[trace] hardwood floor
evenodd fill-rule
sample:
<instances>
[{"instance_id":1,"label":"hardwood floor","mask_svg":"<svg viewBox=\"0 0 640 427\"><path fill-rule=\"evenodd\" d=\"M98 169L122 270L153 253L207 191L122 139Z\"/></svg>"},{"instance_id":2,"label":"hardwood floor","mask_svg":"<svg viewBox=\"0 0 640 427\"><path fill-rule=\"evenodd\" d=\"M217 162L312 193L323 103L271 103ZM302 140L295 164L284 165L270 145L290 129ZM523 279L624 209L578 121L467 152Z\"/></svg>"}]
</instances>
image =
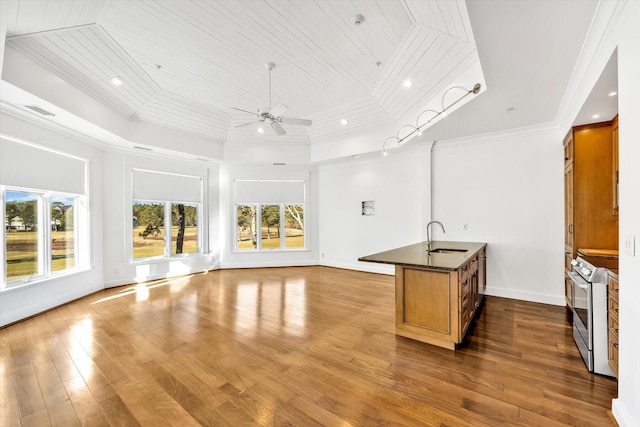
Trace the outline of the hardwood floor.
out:
<instances>
[{"instance_id":1,"label":"hardwood floor","mask_svg":"<svg viewBox=\"0 0 640 427\"><path fill-rule=\"evenodd\" d=\"M492 426L612 426L607 413L617 389L615 380L588 373L574 344L564 308L488 296L463 345L454 352L394 335L394 277L321 267L302 267L220 271L106 290L0 330L0 426L79 425L100 426L221 425L368 426L377 425Z\"/></svg>"}]
</instances>

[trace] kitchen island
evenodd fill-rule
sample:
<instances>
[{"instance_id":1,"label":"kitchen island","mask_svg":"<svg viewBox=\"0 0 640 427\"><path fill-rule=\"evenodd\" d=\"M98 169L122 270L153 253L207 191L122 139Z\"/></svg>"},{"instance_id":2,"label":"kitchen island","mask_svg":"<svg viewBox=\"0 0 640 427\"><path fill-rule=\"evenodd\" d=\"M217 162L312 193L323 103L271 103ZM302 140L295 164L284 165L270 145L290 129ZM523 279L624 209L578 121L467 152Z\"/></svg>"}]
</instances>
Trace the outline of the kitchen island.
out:
<instances>
[{"instance_id":1,"label":"kitchen island","mask_svg":"<svg viewBox=\"0 0 640 427\"><path fill-rule=\"evenodd\" d=\"M382 263L395 265L395 290L396 334L405 337L454 350L456 345L462 341L474 315L482 300L486 283L486 243L471 242L431 241L429 252L427 248L427 241L358 258L359 261Z\"/></svg>"}]
</instances>

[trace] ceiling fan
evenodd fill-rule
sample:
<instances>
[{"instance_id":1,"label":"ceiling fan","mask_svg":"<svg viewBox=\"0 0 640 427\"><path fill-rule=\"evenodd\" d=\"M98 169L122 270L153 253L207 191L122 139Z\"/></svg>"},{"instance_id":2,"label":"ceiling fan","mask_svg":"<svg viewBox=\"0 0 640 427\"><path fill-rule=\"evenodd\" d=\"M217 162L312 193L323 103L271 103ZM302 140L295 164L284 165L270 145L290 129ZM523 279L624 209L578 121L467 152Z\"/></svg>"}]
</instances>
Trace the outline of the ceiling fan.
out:
<instances>
[{"instance_id":1,"label":"ceiling fan","mask_svg":"<svg viewBox=\"0 0 640 427\"><path fill-rule=\"evenodd\" d=\"M313 121L307 119L287 117L281 116L288 108L286 105L278 104L271 106L271 72L275 67L274 63L268 62L265 65L269 73L269 102L268 106L257 110L257 114L254 112L234 107L231 107L236 110L251 114L256 116L257 120L239 125L236 126L236 128L242 127L261 122L268 123L277 135L285 135L286 131L281 124L285 124L311 126Z\"/></svg>"}]
</instances>

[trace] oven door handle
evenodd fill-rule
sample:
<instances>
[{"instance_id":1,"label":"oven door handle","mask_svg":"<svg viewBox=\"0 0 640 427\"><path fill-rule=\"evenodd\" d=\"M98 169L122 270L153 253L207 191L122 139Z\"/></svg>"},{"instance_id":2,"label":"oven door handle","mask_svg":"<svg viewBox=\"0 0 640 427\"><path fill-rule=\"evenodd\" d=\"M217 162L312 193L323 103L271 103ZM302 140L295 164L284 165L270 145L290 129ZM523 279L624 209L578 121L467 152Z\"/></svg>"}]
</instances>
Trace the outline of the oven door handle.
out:
<instances>
[{"instance_id":1,"label":"oven door handle","mask_svg":"<svg viewBox=\"0 0 640 427\"><path fill-rule=\"evenodd\" d=\"M588 282L585 281L581 276L574 272L566 272L567 277L574 283L579 287L583 289L588 289Z\"/></svg>"}]
</instances>

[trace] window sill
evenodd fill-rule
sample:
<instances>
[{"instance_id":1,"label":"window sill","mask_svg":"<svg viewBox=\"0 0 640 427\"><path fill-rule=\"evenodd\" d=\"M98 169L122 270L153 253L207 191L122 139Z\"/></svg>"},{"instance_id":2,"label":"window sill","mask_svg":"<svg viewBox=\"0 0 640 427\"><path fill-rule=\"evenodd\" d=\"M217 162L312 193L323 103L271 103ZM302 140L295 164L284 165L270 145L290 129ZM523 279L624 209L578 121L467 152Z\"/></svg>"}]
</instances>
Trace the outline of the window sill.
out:
<instances>
[{"instance_id":1,"label":"window sill","mask_svg":"<svg viewBox=\"0 0 640 427\"><path fill-rule=\"evenodd\" d=\"M133 265L148 264L152 264L190 259L195 259L193 258L212 256L211 255L199 252L197 253L192 253L186 254L176 255L169 257L162 256L160 257L153 257L133 259L129 260L129 264Z\"/></svg>"},{"instance_id":2,"label":"window sill","mask_svg":"<svg viewBox=\"0 0 640 427\"><path fill-rule=\"evenodd\" d=\"M59 273L49 276L44 276L18 281L7 283L4 288L0 289L0 294L9 293L44 284L63 278L67 278L76 275L92 270L90 266L89 268L79 269L75 269Z\"/></svg>"}]
</instances>

